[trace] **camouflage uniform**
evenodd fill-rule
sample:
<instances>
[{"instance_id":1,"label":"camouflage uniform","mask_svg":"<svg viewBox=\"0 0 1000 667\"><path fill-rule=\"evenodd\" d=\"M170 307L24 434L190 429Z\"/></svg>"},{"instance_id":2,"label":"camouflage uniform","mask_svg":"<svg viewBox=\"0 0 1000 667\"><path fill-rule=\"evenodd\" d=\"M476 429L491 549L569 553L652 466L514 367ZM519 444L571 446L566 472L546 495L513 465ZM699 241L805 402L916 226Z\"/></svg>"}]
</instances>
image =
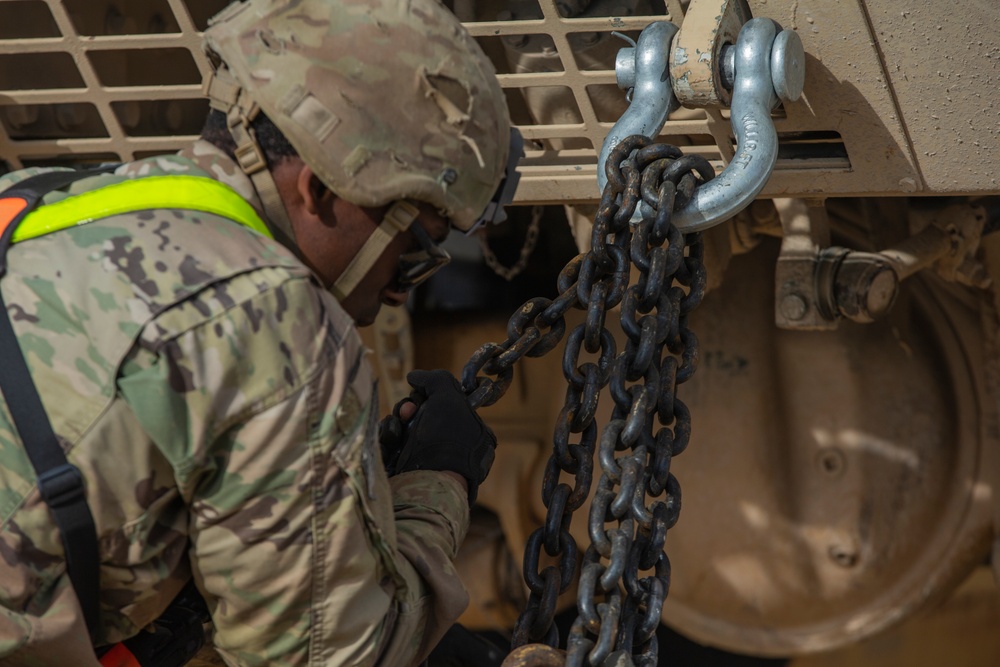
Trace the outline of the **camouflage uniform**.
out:
<instances>
[{"instance_id":1,"label":"camouflage uniform","mask_svg":"<svg viewBox=\"0 0 1000 667\"><path fill-rule=\"evenodd\" d=\"M101 552L101 643L117 643L157 617L192 574L210 606L218 651L233 665L406 665L423 656L465 607L468 598L451 564L468 526L468 505L460 484L440 473L420 471L387 478L373 436L377 414L373 373L352 321L314 275L283 247L223 217L186 210L151 210L111 217L14 245L9 254L11 273L0 282L19 339L57 435L86 480L88 501L96 522ZM0 417L0 665L92 665L90 643L65 567L58 533L37 490L34 474L4 405ZM149 158L73 185L71 194L128 178L182 173L208 175L231 186L260 210L251 185L235 164L208 143L200 142L177 156ZM34 172L22 171L0 178L0 191ZM67 196L60 191L46 197L47 204Z\"/></svg>"}]
</instances>

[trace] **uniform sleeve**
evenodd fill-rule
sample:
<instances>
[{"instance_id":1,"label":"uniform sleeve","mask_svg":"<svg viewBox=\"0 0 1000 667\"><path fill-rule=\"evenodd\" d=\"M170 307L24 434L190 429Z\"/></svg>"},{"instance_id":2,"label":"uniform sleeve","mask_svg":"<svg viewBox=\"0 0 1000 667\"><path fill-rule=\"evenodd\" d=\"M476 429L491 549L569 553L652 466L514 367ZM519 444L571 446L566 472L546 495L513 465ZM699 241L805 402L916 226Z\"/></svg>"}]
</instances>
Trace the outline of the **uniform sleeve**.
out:
<instances>
[{"instance_id":1,"label":"uniform sleeve","mask_svg":"<svg viewBox=\"0 0 1000 667\"><path fill-rule=\"evenodd\" d=\"M183 329L186 308L215 313L214 295L205 295L160 317L145 346L153 359L142 369L138 359L119 387L175 470L179 490L189 509L190 558L194 576L212 611L217 649L231 665L405 665L417 663L465 608L468 599L452 564L468 525L468 506L459 484L444 475L422 471L387 480L375 440L377 409L373 376L354 326L332 298L305 279L294 279L264 291L251 279L244 288L231 284L220 302L226 307L195 328Z\"/></svg>"}]
</instances>

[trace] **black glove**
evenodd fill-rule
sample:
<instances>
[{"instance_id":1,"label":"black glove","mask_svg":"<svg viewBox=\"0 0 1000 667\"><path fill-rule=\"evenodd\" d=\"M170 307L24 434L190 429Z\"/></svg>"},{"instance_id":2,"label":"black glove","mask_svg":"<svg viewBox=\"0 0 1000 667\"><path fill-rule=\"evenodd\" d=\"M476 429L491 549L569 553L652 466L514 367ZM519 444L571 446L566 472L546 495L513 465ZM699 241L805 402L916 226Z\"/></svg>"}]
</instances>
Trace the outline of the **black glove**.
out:
<instances>
[{"instance_id":1,"label":"black glove","mask_svg":"<svg viewBox=\"0 0 1000 667\"><path fill-rule=\"evenodd\" d=\"M405 440L395 461L385 461L395 474L416 470L452 471L464 477L468 485L470 505L474 503L480 483L485 480L493 462L496 438L471 407L457 380L447 370L415 371L408 374L407 380L414 389L409 400L419 405L417 412L405 429ZM391 428L382 428L383 453L388 449L387 443L395 434ZM402 402L393 409L397 420Z\"/></svg>"},{"instance_id":2,"label":"black glove","mask_svg":"<svg viewBox=\"0 0 1000 667\"><path fill-rule=\"evenodd\" d=\"M407 433L407 424L403 422L400 413L402 406L408 403L413 403L419 407L424 397L414 394L399 401L394 407L392 413L384 418L379 425L379 440L384 468L388 475L392 476L396 474L396 464L403 448L406 443Z\"/></svg>"}]
</instances>

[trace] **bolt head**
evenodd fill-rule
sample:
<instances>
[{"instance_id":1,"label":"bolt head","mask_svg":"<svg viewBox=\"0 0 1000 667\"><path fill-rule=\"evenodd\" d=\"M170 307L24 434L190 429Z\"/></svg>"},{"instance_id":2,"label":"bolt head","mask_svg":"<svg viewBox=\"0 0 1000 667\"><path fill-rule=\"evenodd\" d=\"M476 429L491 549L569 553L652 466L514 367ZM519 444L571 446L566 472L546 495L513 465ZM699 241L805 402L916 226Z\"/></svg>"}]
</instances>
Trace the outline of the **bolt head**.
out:
<instances>
[{"instance_id":1,"label":"bolt head","mask_svg":"<svg viewBox=\"0 0 1000 667\"><path fill-rule=\"evenodd\" d=\"M780 306L780 311L783 317L790 321L798 321L803 319L808 311L808 304L802 296L797 294L787 294L782 299Z\"/></svg>"},{"instance_id":2,"label":"bolt head","mask_svg":"<svg viewBox=\"0 0 1000 667\"><path fill-rule=\"evenodd\" d=\"M801 39L794 30L783 30L777 36L772 44L771 57L771 67L772 81L775 92L780 99L787 102L793 102L799 99L803 90L805 77L805 54Z\"/></svg>"},{"instance_id":3,"label":"bolt head","mask_svg":"<svg viewBox=\"0 0 1000 667\"><path fill-rule=\"evenodd\" d=\"M836 544L829 547L828 552L829 557L838 565L846 569L856 566L860 558L857 550L852 547Z\"/></svg>"},{"instance_id":4,"label":"bolt head","mask_svg":"<svg viewBox=\"0 0 1000 667\"><path fill-rule=\"evenodd\" d=\"M816 461L821 472L831 477L839 477L844 471L847 464L845 455L839 448L833 447L825 447L818 453Z\"/></svg>"},{"instance_id":5,"label":"bolt head","mask_svg":"<svg viewBox=\"0 0 1000 667\"><path fill-rule=\"evenodd\" d=\"M876 319L888 312L895 300L898 290L899 281L895 271L890 267L886 266L873 276L866 297L866 306L871 317Z\"/></svg>"}]
</instances>

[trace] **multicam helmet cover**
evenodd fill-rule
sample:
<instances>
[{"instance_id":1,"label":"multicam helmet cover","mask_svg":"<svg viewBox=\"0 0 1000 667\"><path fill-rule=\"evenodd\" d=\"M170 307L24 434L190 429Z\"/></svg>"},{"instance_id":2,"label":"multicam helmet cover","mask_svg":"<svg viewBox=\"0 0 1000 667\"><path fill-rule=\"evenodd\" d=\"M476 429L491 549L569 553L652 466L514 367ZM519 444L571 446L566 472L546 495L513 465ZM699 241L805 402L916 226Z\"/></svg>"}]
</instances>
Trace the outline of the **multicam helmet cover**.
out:
<instances>
[{"instance_id":1,"label":"multicam helmet cover","mask_svg":"<svg viewBox=\"0 0 1000 667\"><path fill-rule=\"evenodd\" d=\"M250 0L232 5L214 18L205 34L207 48L216 55L237 85L272 120L322 181L341 198L362 206L381 206L403 198L435 205L457 229L470 230L487 207L506 171L510 141L510 122L505 99L490 61L453 15L437 0Z\"/></svg>"}]
</instances>

